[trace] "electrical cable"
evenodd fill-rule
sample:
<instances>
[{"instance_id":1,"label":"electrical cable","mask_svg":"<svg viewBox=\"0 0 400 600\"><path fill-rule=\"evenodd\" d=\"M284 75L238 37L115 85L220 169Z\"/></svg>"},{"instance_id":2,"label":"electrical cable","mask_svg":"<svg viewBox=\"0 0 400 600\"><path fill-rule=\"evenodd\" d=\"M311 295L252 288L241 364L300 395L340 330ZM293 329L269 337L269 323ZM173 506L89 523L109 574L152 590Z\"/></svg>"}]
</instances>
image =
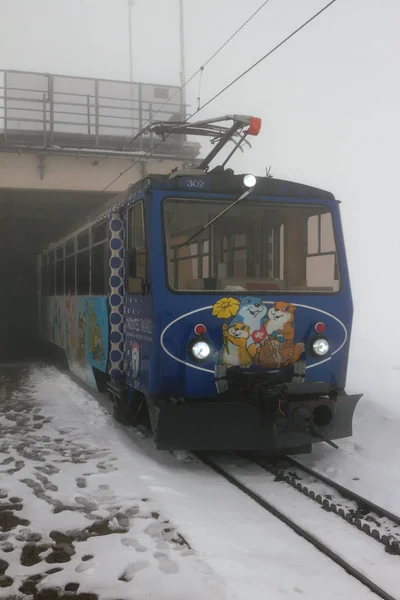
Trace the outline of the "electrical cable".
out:
<instances>
[{"instance_id":1,"label":"electrical cable","mask_svg":"<svg viewBox=\"0 0 400 600\"><path fill-rule=\"evenodd\" d=\"M332 0L329 3L300 26L273 48L228 84L221 90L211 98L202 106L200 110L204 108L212 102L226 91L267 58L283 45L290 39L320 15L332 5L336 2L336 0Z\"/></svg>"},{"instance_id":2,"label":"electrical cable","mask_svg":"<svg viewBox=\"0 0 400 600\"><path fill-rule=\"evenodd\" d=\"M270 0L265 0L247 20L222 44L207 60L204 64L197 69L188 80L173 93L171 97L158 108L152 115L152 117L157 114L177 95L200 73L200 76L202 76L205 67L226 47L229 43L266 5ZM144 127L150 122L150 118L144 125Z\"/></svg>"},{"instance_id":3,"label":"electrical cable","mask_svg":"<svg viewBox=\"0 0 400 600\"><path fill-rule=\"evenodd\" d=\"M331 0L328 4L316 13L290 34L283 40L233 80L223 88L203 105L195 110L192 114L188 116L184 123L190 120L191 118L210 104L221 95L267 58L303 29L326 10L338 0ZM132 164L123 171L106 186L101 192L102 194L121 177L145 158L167 139L173 133L168 133L162 139L148 150Z\"/></svg>"},{"instance_id":4,"label":"electrical cable","mask_svg":"<svg viewBox=\"0 0 400 600\"><path fill-rule=\"evenodd\" d=\"M186 122L200 110L201 110L200 103L201 78L205 68L227 45L262 9L271 0L265 0L252 14L207 60L177 91L152 114L152 118L158 113L183 89L200 73L199 92L199 102L197 110L188 117L185 121ZM108 189L127 172L139 163L156 149L162 143L172 134L167 134L164 138L154 145L139 158L117 176L100 192L103 193ZM150 119L145 122L144 127L150 122Z\"/></svg>"}]
</instances>

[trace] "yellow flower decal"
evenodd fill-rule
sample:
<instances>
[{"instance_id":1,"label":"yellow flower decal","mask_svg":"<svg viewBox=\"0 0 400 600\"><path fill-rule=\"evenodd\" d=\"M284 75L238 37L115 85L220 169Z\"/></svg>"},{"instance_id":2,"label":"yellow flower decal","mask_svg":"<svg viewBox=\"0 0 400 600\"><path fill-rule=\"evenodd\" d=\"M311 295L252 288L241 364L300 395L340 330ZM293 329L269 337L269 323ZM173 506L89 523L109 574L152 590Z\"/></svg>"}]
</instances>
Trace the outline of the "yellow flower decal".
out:
<instances>
[{"instance_id":1,"label":"yellow flower decal","mask_svg":"<svg viewBox=\"0 0 400 600\"><path fill-rule=\"evenodd\" d=\"M239 309L240 303L237 299L233 298L222 298L213 306L212 315L218 317L216 318L228 319L235 316Z\"/></svg>"}]
</instances>

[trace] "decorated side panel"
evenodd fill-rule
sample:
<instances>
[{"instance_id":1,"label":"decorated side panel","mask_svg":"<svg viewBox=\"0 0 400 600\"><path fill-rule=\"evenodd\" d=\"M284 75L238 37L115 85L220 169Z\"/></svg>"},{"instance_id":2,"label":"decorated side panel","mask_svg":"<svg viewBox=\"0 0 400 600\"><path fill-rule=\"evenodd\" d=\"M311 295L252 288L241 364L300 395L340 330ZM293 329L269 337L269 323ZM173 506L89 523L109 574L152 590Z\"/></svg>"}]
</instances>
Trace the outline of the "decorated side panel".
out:
<instances>
[{"instance_id":1,"label":"decorated side panel","mask_svg":"<svg viewBox=\"0 0 400 600\"><path fill-rule=\"evenodd\" d=\"M75 296L55 297L46 298L46 318L44 322L46 328L45 337L51 342L64 349L66 353L71 371L90 385L96 387L92 366L102 372L107 372L108 358L109 335L107 301L106 297Z\"/></svg>"}]
</instances>

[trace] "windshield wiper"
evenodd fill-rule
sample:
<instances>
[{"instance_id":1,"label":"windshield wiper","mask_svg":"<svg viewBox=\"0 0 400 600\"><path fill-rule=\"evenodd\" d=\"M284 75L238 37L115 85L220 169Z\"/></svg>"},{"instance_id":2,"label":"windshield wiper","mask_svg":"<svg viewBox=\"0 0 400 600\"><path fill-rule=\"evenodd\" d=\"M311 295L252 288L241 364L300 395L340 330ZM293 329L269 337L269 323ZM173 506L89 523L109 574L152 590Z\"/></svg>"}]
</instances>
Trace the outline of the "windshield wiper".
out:
<instances>
[{"instance_id":1,"label":"windshield wiper","mask_svg":"<svg viewBox=\"0 0 400 600\"><path fill-rule=\"evenodd\" d=\"M198 230L187 240L177 247L179 251L183 247L187 245L191 242L198 236L207 229L217 220L235 206L241 201L250 195L254 191L255 186L248 189L236 200L207 223Z\"/></svg>"}]
</instances>

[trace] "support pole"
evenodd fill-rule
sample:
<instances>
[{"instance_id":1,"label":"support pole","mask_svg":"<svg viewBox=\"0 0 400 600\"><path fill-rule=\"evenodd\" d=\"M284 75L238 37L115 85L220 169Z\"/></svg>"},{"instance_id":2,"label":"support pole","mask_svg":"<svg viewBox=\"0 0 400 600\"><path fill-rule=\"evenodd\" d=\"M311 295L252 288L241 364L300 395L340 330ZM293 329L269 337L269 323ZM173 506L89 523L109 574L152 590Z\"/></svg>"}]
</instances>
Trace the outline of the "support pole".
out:
<instances>
[{"instance_id":1,"label":"support pole","mask_svg":"<svg viewBox=\"0 0 400 600\"><path fill-rule=\"evenodd\" d=\"M133 136L134 130L134 118L133 95L133 50L132 27L132 8L134 4L134 0L128 0L128 17L129 39L129 57L130 79L130 92L131 114L131 133Z\"/></svg>"},{"instance_id":2,"label":"support pole","mask_svg":"<svg viewBox=\"0 0 400 600\"><path fill-rule=\"evenodd\" d=\"M180 81L182 89L180 94L181 112L183 119L181 120L186 120L186 91L184 87L185 82L186 78L185 69L185 52L184 29L184 19L183 4L183 0L179 0L179 9L180 31Z\"/></svg>"}]
</instances>

